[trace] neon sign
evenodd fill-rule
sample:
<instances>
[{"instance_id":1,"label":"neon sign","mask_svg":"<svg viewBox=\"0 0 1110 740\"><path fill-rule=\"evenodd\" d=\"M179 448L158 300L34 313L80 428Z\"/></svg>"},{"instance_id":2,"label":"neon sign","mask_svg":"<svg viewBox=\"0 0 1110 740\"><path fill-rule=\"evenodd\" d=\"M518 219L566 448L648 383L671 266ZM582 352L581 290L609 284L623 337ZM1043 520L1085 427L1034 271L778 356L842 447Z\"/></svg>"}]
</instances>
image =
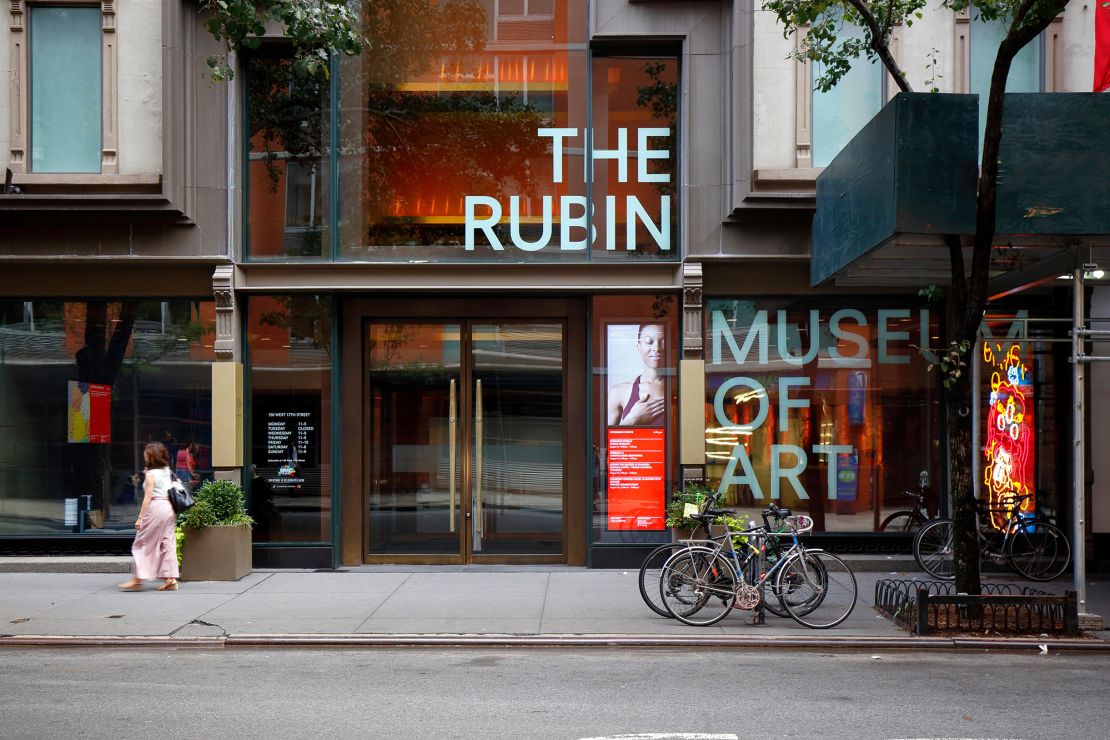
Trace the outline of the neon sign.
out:
<instances>
[{"instance_id":1,"label":"neon sign","mask_svg":"<svg viewBox=\"0 0 1110 740\"><path fill-rule=\"evenodd\" d=\"M1034 480L1034 449L1033 389L1031 373L1021 359L1020 345L1014 342L1003 355L1003 344L984 342L982 362L991 370L988 409L984 428L985 434L983 483L986 488L986 498L991 507L1008 508L1013 506L1012 496L1031 493ZM992 525L999 530L1004 526L1005 514L992 514ZM1028 511L1035 509L1035 497L1020 502L1019 510Z\"/></svg>"}]
</instances>

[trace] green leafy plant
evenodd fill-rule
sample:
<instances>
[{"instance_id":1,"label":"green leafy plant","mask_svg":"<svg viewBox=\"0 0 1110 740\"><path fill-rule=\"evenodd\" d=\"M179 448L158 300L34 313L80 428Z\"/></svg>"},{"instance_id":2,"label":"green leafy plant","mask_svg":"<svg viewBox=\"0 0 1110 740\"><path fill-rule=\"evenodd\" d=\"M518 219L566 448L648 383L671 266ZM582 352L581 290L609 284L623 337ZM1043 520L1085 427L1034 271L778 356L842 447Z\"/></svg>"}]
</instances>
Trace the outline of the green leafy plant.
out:
<instances>
[{"instance_id":1,"label":"green leafy plant","mask_svg":"<svg viewBox=\"0 0 1110 740\"><path fill-rule=\"evenodd\" d=\"M703 508L707 499L713 495L713 491L705 486L695 483L688 483L683 489L678 489L672 492L671 500L666 509L666 526L678 529L693 529L698 526L698 522L685 516L684 512L686 504L695 504L699 510ZM728 530L734 532L742 531L755 525L745 517L735 517L727 516L717 518L713 524L727 526ZM748 540L747 535L733 536L733 545L738 549L743 549Z\"/></svg>"},{"instance_id":2,"label":"green leafy plant","mask_svg":"<svg viewBox=\"0 0 1110 740\"><path fill-rule=\"evenodd\" d=\"M275 22L280 24L293 47L293 64L300 72L325 78L329 75L329 60L332 53L354 55L360 53L365 40L361 31L361 21L357 7L343 0L202 0L202 7L210 13L205 26L216 40L226 42L230 51L235 52L243 48L256 49L260 47L268 23ZM215 82L229 79L234 75L224 54L207 58L208 73Z\"/></svg>"},{"instance_id":3,"label":"green leafy plant","mask_svg":"<svg viewBox=\"0 0 1110 740\"><path fill-rule=\"evenodd\" d=\"M687 483L686 487L672 492L671 500L666 509L666 526L679 529L693 529L698 523L694 520L686 517L684 511L686 503L695 504L700 510L704 505L705 501L712 493L707 487L694 483Z\"/></svg>"},{"instance_id":4,"label":"green leafy plant","mask_svg":"<svg viewBox=\"0 0 1110 740\"><path fill-rule=\"evenodd\" d=\"M175 526L176 555L178 567L180 567L182 563L182 553L185 536L184 532L180 524Z\"/></svg>"},{"instance_id":5,"label":"green leafy plant","mask_svg":"<svg viewBox=\"0 0 1110 740\"><path fill-rule=\"evenodd\" d=\"M225 480L206 481L194 494L196 502L194 506L180 516L178 522L181 527L194 529L217 526L253 525L254 521L246 512L244 494L242 488L234 482Z\"/></svg>"}]
</instances>

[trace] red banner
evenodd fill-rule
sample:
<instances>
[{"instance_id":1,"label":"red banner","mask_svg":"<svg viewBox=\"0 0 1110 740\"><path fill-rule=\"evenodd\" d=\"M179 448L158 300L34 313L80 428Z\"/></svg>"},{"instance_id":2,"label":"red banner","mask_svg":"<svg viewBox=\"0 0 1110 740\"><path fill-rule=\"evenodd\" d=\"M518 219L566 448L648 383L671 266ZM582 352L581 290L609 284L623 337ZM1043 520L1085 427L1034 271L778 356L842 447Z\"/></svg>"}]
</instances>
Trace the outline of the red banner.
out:
<instances>
[{"instance_id":1,"label":"red banner","mask_svg":"<svg viewBox=\"0 0 1110 740\"><path fill-rule=\"evenodd\" d=\"M1105 0L1095 0L1095 38L1094 61L1094 79L1093 92L1102 92L1110 88L1110 4Z\"/></svg>"},{"instance_id":2,"label":"red banner","mask_svg":"<svg viewBox=\"0 0 1110 740\"><path fill-rule=\"evenodd\" d=\"M665 529L665 470L666 450L665 429L659 428L610 427L608 431L608 529L613 530L630 530L657 531Z\"/></svg>"}]
</instances>

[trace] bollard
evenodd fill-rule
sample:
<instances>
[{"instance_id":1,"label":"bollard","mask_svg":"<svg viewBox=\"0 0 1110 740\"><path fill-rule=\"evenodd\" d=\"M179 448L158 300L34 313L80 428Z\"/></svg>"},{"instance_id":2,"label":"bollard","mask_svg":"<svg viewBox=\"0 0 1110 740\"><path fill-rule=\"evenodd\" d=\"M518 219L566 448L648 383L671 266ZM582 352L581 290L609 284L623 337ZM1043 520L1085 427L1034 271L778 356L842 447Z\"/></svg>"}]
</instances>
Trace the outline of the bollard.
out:
<instances>
[{"instance_id":1,"label":"bollard","mask_svg":"<svg viewBox=\"0 0 1110 740\"><path fill-rule=\"evenodd\" d=\"M928 608L929 592L927 588L917 588L917 618L916 633L920 636L925 634L928 630Z\"/></svg>"}]
</instances>

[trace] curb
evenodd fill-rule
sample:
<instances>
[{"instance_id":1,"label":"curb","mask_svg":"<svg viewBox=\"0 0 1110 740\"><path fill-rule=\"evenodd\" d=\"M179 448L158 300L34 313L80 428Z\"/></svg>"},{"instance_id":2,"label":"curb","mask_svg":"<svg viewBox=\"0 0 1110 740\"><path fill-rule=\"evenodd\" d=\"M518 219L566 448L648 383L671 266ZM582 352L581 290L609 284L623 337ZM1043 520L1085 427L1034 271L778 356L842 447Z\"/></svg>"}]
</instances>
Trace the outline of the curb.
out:
<instances>
[{"instance_id":1,"label":"curb","mask_svg":"<svg viewBox=\"0 0 1110 740\"><path fill-rule=\"evenodd\" d=\"M0 636L0 648L54 647L59 648L341 648L383 648L406 647L461 648L633 648L808 649L914 651L918 650L975 651L1042 651L1042 645L1050 652L1110 652L1110 641L1075 639L982 638L898 637L815 637L804 636L759 637L741 636L679 637L644 635L525 635L423 634L400 635L300 634L240 634L216 637L118 636Z\"/></svg>"},{"instance_id":2,"label":"curb","mask_svg":"<svg viewBox=\"0 0 1110 740\"><path fill-rule=\"evenodd\" d=\"M13 648L28 647L98 648L102 647L115 648L123 647L134 648L223 648L224 637L182 637L160 636L49 636L27 635L25 636L0 636L0 648L9 647Z\"/></svg>"}]
</instances>

